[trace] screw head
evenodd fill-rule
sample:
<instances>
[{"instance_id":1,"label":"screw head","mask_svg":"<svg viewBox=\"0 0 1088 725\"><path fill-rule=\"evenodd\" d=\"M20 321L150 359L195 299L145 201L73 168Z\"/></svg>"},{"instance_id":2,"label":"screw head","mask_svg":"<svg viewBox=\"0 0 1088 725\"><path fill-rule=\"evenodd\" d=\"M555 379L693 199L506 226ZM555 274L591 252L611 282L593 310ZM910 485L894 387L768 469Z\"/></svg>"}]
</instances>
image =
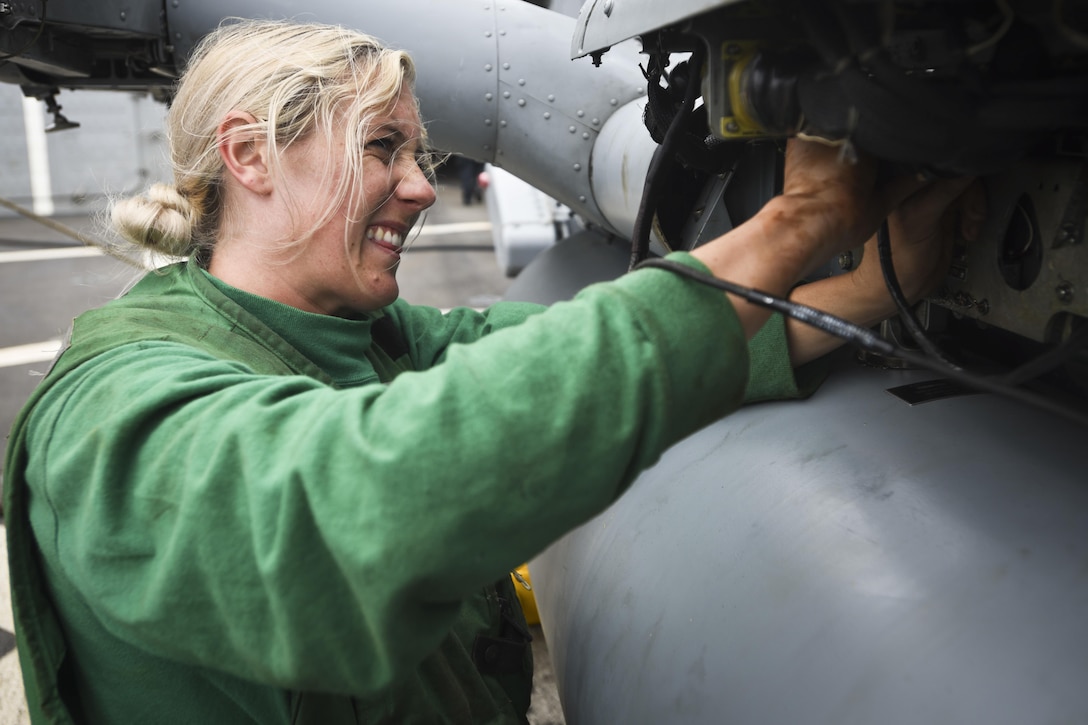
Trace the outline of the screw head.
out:
<instances>
[{"instance_id":1,"label":"screw head","mask_svg":"<svg viewBox=\"0 0 1088 725\"><path fill-rule=\"evenodd\" d=\"M1068 304L1072 302L1075 295L1073 287L1070 283L1065 282L1057 286L1055 291L1059 302L1063 304Z\"/></svg>"}]
</instances>

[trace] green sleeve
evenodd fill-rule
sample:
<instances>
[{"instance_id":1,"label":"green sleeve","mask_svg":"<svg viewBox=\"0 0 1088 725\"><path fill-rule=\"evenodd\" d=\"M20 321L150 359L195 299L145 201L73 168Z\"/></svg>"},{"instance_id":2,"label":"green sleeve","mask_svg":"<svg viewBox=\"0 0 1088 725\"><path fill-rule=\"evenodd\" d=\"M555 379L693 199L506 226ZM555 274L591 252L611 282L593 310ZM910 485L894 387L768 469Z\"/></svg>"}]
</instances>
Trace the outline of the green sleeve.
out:
<instances>
[{"instance_id":1,"label":"green sleeve","mask_svg":"<svg viewBox=\"0 0 1088 725\"><path fill-rule=\"evenodd\" d=\"M744 396L745 404L771 400L796 399L811 396L826 377L828 365L825 357L796 368L791 366L785 330L785 317L775 312L749 342L750 372Z\"/></svg>"},{"instance_id":2,"label":"green sleeve","mask_svg":"<svg viewBox=\"0 0 1088 725\"><path fill-rule=\"evenodd\" d=\"M413 363L417 369L426 369L442 361L451 345L470 343L499 330L519 325L531 316L542 312L547 308L537 304L522 302L498 302L481 311L465 307L457 307L445 313L433 307L410 305L399 300L386 311L393 319L405 339Z\"/></svg>"},{"instance_id":3,"label":"green sleeve","mask_svg":"<svg viewBox=\"0 0 1088 725\"><path fill-rule=\"evenodd\" d=\"M278 687L367 695L411 671L444 638L466 596L531 557L565 532L599 512L670 445L739 406L750 363L739 322L724 296L659 270L645 270L597 287L468 345L451 345L432 370L403 373L391 383L337 391L305 376L268 377L173 342L130 343L97 357L58 381L33 414L28 441L32 521L48 570L72 583L103 626L119 639L173 660L207 666Z\"/></svg>"},{"instance_id":4,"label":"green sleeve","mask_svg":"<svg viewBox=\"0 0 1088 725\"><path fill-rule=\"evenodd\" d=\"M532 315L544 311L545 307L531 303L503 302L495 304L481 312L466 308L456 308L444 314L432 307L415 307L399 302L389 310L408 341L412 358L417 367L424 368L441 361L450 344L471 342L494 331L519 324ZM821 359L795 369L791 366L785 330L785 319L780 313L773 313L767 322L749 342L750 371L744 397L744 404L773 400L799 399L812 395L826 377L827 365ZM699 261L689 255L677 254L673 259L682 259L692 266L708 272Z\"/></svg>"}]
</instances>

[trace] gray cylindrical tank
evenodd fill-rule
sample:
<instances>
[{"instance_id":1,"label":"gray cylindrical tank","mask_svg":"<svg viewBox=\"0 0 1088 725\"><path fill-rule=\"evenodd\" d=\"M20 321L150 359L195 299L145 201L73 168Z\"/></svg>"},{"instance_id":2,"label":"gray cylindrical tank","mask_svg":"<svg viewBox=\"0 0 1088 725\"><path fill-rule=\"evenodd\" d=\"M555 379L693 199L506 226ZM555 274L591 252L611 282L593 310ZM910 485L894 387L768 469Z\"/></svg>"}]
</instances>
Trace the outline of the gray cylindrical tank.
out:
<instances>
[{"instance_id":1,"label":"gray cylindrical tank","mask_svg":"<svg viewBox=\"0 0 1088 725\"><path fill-rule=\"evenodd\" d=\"M533 582L569 723L855 723L1060 723L1088 721L1088 477L1082 457L1088 430L989 395L962 396L910 407L884 389L933 375L859 368L846 354L830 379L810 401L752 405L675 446L606 513L558 542L530 566Z\"/></svg>"}]
</instances>

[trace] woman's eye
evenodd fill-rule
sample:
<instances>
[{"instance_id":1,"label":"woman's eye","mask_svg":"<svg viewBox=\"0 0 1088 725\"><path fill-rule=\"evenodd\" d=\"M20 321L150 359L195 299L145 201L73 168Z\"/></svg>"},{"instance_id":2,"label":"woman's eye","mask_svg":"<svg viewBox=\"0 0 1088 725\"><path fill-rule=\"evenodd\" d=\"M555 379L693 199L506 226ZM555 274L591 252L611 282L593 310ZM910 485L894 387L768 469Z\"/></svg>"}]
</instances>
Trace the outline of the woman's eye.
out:
<instances>
[{"instance_id":1,"label":"woman's eye","mask_svg":"<svg viewBox=\"0 0 1088 725\"><path fill-rule=\"evenodd\" d=\"M394 143L391 138L386 137L369 140L366 144L367 149L375 152L384 157L389 158L393 155L394 149Z\"/></svg>"}]
</instances>

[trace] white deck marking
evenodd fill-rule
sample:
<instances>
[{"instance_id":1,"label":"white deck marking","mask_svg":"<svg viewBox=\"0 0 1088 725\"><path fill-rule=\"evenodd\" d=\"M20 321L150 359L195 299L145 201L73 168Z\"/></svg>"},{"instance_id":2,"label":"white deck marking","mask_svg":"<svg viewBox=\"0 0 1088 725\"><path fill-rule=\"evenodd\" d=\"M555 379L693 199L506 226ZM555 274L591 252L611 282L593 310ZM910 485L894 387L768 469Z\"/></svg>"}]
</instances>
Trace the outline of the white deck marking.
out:
<instances>
[{"instance_id":1,"label":"white deck marking","mask_svg":"<svg viewBox=\"0 0 1088 725\"><path fill-rule=\"evenodd\" d=\"M99 247L83 246L64 247L0 252L0 264L7 263L43 261L88 257L104 256L104 252ZM460 223L438 224L426 225L417 232L412 232L411 236L425 237L488 231L492 228L490 222L464 222Z\"/></svg>"},{"instance_id":2,"label":"white deck marking","mask_svg":"<svg viewBox=\"0 0 1088 725\"><path fill-rule=\"evenodd\" d=\"M63 342L59 339L39 342L5 348L0 348L0 368L18 366L52 360L56 355Z\"/></svg>"},{"instance_id":3,"label":"white deck marking","mask_svg":"<svg viewBox=\"0 0 1088 725\"><path fill-rule=\"evenodd\" d=\"M0 252L0 263L43 261L84 257L104 256L104 252L99 248L86 246L74 247L64 247Z\"/></svg>"}]
</instances>

